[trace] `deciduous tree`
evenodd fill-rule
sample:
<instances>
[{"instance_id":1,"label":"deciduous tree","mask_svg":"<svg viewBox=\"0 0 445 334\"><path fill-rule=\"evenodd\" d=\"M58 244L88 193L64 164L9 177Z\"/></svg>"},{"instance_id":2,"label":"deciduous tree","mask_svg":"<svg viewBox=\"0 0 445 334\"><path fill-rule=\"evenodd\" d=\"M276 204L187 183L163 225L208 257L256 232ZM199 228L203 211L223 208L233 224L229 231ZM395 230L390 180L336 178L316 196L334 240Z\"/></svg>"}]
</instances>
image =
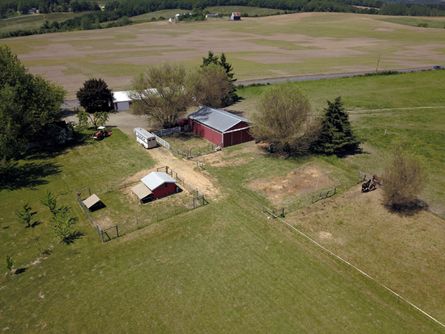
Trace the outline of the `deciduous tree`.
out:
<instances>
[{"instance_id":1,"label":"deciduous tree","mask_svg":"<svg viewBox=\"0 0 445 334\"><path fill-rule=\"evenodd\" d=\"M162 127L171 127L175 125L179 117L185 113L187 107L191 105L192 100L186 88L186 72L183 66L179 65L164 64L160 66L151 66L134 80L133 85L134 93L131 95L134 101L133 110L135 113L147 115L154 125Z\"/></svg>"},{"instance_id":2,"label":"deciduous tree","mask_svg":"<svg viewBox=\"0 0 445 334\"><path fill-rule=\"evenodd\" d=\"M19 157L26 149L29 144L50 143L58 144L58 130L63 131L59 124L61 114L60 109L64 96L64 90L40 77L28 73L24 67L7 46L0 46L0 159L3 165L10 160Z\"/></svg>"},{"instance_id":3,"label":"deciduous tree","mask_svg":"<svg viewBox=\"0 0 445 334\"><path fill-rule=\"evenodd\" d=\"M204 105L214 107L216 108L225 106L227 95L230 94L232 87L228 77L224 69L217 65L211 65L200 68L197 72L191 73L189 77L187 86L194 101L197 105Z\"/></svg>"},{"instance_id":4,"label":"deciduous tree","mask_svg":"<svg viewBox=\"0 0 445 334\"><path fill-rule=\"evenodd\" d=\"M225 72L229 81L230 85L230 91L224 96L223 101L223 106L228 106L239 100L239 97L236 92L236 87L234 83L238 79L234 78L234 74L232 65L228 62L226 57L223 52L219 57L215 55L212 51L208 51L207 57L204 57L202 63L201 68L213 65L217 65L221 67Z\"/></svg>"},{"instance_id":5,"label":"deciduous tree","mask_svg":"<svg viewBox=\"0 0 445 334\"><path fill-rule=\"evenodd\" d=\"M76 217L72 216L70 209L67 207L63 206L58 208L57 208L52 217L52 224L55 235L59 238L60 241L66 244L72 243L78 233L74 228L77 221Z\"/></svg>"},{"instance_id":6,"label":"deciduous tree","mask_svg":"<svg viewBox=\"0 0 445 334\"><path fill-rule=\"evenodd\" d=\"M304 153L308 148L311 140L314 127L310 117L311 106L307 98L296 88L292 86L277 86L268 90L261 96L257 107L257 111L253 117L252 133L255 139L265 141L282 151L291 154Z\"/></svg>"},{"instance_id":7,"label":"deciduous tree","mask_svg":"<svg viewBox=\"0 0 445 334\"><path fill-rule=\"evenodd\" d=\"M93 78L85 81L83 85L76 94L80 104L85 110L87 112L91 122L94 127L96 127L100 125L104 125L104 113L106 113L105 119L108 120L108 113L114 109L113 104L113 96L112 92L108 87L107 83L102 79L97 79Z\"/></svg>"},{"instance_id":8,"label":"deciduous tree","mask_svg":"<svg viewBox=\"0 0 445 334\"><path fill-rule=\"evenodd\" d=\"M16 215L19 220L19 222L23 224L27 228L31 227L33 223L33 216L37 214L37 212L33 211L32 207L27 203L21 208L21 209L16 212Z\"/></svg>"},{"instance_id":9,"label":"deciduous tree","mask_svg":"<svg viewBox=\"0 0 445 334\"><path fill-rule=\"evenodd\" d=\"M417 208L419 205L418 196L423 188L425 176L420 163L418 160L404 152L402 147L399 147L392 157L392 159L386 168L383 177L383 181L384 201L386 205L392 209L399 211L409 210Z\"/></svg>"}]
</instances>

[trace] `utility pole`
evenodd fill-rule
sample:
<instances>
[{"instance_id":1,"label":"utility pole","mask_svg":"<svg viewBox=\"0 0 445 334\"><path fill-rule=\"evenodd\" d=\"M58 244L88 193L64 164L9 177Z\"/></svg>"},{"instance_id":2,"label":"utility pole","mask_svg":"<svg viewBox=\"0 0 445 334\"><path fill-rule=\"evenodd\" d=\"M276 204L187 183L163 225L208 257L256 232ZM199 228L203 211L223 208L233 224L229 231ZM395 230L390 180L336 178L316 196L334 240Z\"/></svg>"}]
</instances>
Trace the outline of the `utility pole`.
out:
<instances>
[{"instance_id":1,"label":"utility pole","mask_svg":"<svg viewBox=\"0 0 445 334\"><path fill-rule=\"evenodd\" d=\"M378 73L380 63L381 59L381 55L379 55L377 59L376 68L376 73Z\"/></svg>"}]
</instances>

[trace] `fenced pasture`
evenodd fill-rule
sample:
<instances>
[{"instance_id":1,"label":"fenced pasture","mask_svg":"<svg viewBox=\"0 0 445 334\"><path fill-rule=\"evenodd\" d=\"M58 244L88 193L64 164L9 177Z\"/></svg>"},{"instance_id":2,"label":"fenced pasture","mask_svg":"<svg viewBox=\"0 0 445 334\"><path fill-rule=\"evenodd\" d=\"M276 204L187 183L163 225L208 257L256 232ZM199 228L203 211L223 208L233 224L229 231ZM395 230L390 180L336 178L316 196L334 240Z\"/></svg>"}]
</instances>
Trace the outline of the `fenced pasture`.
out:
<instances>
[{"instance_id":1,"label":"fenced pasture","mask_svg":"<svg viewBox=\"0 0 445 334\"><path fill-rule=\"evenodd\" d=\"M0 253L12 256L18 265L35 263L19 276L0 276L0 306L3 331L12 333L81 331L103 332L206 332L268 332L393 333L444 333L442 327L355 270L327 254L292 230L267 218L262 208L274 209L266 197L248 187L251 180L285 176L290 172L312 161L333 173L329 176L341 185L334 197L286 213L286 219L324 246L348 260L443 322L445 318L443 283L444 220L425 211L409 218L389 213L381 205L378 190L363 195L357 182L358 171L378 175L396 142L403 141L413 144L405 149L423 159L429 176L423 197L435 208L443 208L444 189L443 132L444 108L428 109L393 110L377 114L360 114L351 119L353 127L365 143L363 154L343 158L318 156L286 158L268 155L243 144L205 157L222 159L215 164L206 159L206 173L216 180L222 196L209 205L173 217L114 242L101 244L77 203L75 191L89 185L110 209L115 205L125 207L131 198L121 194L108 198L101 195L139 171L155 168L150 154L115 128L112 136L101 142L89 142L53 156L30 158L22 161L26 178L18 186L0 190ZM300 84L312 99L322 102L338 95L344 96L347 108L408 107L428 103L438 106L444 105L444 73L423 73L415 75L361 78ZM41 203L47 191L57 194L59 204L70 206L79 220L75 227L85 234L71 245L59 244L54 237L48 211ZM42 223L33 229L26 229L16 221L15 212L27 202L36 210ZM54 253L43 263L36 262L41 250L54 244ZM98 321L98 310L106 316L106 321ZM111 228L106 233L122 233Z\"/></svg>"},{"instance_id":2,"label":"fenced pasture","mask_svg":"<svg viewBox=\"0 0 445 334\"><path fill-rule=\"evenodd\" d=\"M179 192L166 197L142 204L136 196L130 189L140 181L110 185L100 192L96 192L89 187L81 190L77 190L76 194L79 205L90 223L97 232L103 243L148 226L176 216L209 203L205 196L192 186L186 182L186 180L175 171L167 166L156 168L156 170L165 172L174 178L180 188ZM81 201L93 193L96 193L105 205L105 207L95 211L91 212L85 207Z\"/></svg>"},{"instance_id":3,"label":"fenced pasture","mask_svg":"<svg viewBox=\"0 0 445 334\"><path fill-rule=\"evenodd\" d=\"M186 159L190 159L215 152L216 152L218 146L192 133L187 131L187 128L176 127L169 129L164 129L153 132L157 137L156 139L159 144L172 152L176 156Z\"/></svg>"}]
</instances>

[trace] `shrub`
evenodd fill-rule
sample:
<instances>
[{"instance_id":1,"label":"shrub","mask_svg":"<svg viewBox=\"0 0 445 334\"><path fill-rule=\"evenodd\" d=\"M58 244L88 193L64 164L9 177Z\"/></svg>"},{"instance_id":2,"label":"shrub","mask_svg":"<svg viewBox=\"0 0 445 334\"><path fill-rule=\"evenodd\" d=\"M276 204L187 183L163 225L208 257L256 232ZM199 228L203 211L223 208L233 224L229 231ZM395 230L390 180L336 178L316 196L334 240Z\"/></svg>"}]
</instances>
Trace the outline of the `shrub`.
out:
<instances>
[{"instance_id":1,"label":"shrub","mask_svg":"<svg viewBox=\"0 0 445 334\"><path fill-rule=\"evenodd\" d=\"M424 184L424 174L419 161L400 151L395 153L391 161L385 170L383 178L384 186L384 203L390 208L397 211L404 211L418 208L420 202L417 197L423 188Z\"/></svg>"}]
</instances>

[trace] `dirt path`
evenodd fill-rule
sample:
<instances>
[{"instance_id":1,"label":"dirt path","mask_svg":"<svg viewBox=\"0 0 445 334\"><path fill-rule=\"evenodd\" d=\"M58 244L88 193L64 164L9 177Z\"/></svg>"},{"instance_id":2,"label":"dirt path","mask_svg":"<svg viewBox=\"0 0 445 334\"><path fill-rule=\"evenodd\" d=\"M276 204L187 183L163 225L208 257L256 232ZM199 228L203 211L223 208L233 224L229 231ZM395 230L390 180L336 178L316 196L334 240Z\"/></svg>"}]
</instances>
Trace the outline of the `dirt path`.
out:
<instances>
[{"instance_id":1,"label":"dirt path","mask_svg":"<svg viewBox=\"0 0 445 334\"><path fill-rule=\"evenodd\" d=\"M185 183L197 189L202 193L209 197L214 199L218 197L220 193L215 181L204 171L198 170L194 161L180 159L176 157L169 151L162 147L158 147L150 150L148 152L156 162L156 167L168 166L178 173L179 177L183 178Z\"/></svg>"}]
</instances>

